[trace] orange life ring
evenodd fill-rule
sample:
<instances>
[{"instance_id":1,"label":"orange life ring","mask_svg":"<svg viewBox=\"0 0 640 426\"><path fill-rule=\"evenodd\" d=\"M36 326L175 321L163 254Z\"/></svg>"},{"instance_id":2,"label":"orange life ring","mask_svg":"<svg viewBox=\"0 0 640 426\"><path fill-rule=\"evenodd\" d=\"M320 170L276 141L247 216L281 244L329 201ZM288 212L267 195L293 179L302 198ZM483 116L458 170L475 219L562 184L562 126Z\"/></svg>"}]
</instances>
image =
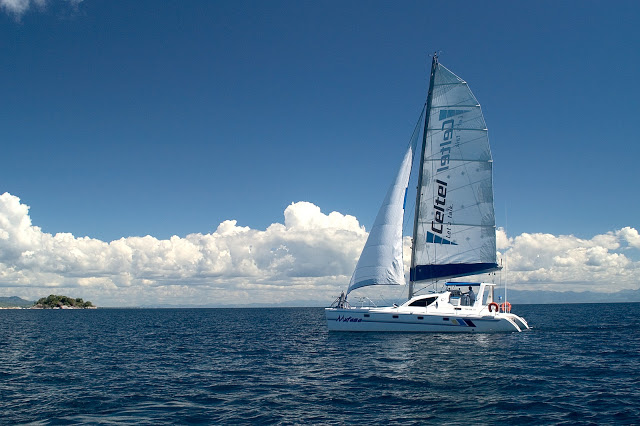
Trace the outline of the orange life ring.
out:
<instances>
[{"instance_id":1,"label":"orange life ring","mask_svg":"<svg viewBox=\"0 0 640 426\"><path fill-rule=\"evenodd\" d=\"M501 311L506 312L510 312L511 310L511 304L508 302L504 302L499 306Z\"/></svg>"},{"instance_id":2,"label":"orange life ring","mask_svg":"<svg viewBox=\"0 0 640 426\"><path fill-rule=\"evenodd\" d=\"M494 302L491 302L488 306L489 312L498 312L499 308L498 304ZM492 306L495 307L495 310L492 310Z\"/></svg>"}]
</instances>

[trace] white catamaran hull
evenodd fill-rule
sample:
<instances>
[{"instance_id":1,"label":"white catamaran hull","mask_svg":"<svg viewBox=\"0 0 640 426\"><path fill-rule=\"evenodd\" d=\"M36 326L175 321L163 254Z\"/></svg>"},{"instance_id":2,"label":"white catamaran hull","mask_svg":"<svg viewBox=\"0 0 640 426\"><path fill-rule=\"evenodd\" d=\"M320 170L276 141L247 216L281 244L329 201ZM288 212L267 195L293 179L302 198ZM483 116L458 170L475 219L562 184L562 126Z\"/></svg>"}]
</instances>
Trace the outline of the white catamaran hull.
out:
<instances>
[{"instance_id":1,"label":"white catamaran hull","mask_svg":"<svg viewBox=\"0 0 640 426\"><path fill-rule=\"evenodd\" d=\"M504 332L519 332L530 328L524 319L511 313L487 313L483 315L474 314L464 315L429 314L416 312L399 312L397 308L351 308L347 309L331 308L325 308L327 324L329 331L344 331L365 332L369 331L380 332L392 331L399 332L460 332L464 333L477 332L483 333Z\"/></svg>"},{"instance_id":2,"label":"white catamaran hull","mask_svg":"<svg viewBox=\"0 0 640 426\"><path fill-rule=\"evenodd\" d=\"M338 300L337 305L324 309L329 331L390 331L413 332L478 332L482 333L519 332L529 329L527 322L522 318L510 312L511 305L507 303L500 305L492 302L494 284L486 283L463 283L449 282L446 291L438 294L434 293L416 296L399 306L385 307L352 307L345 301ZM469 288L469 293L463 293L461 289ZM482 303L485 297L489 303ZM478 297L472 289L476 288ZM485 296L486 289L491 291Z\"/></svg>"}]
</instances>

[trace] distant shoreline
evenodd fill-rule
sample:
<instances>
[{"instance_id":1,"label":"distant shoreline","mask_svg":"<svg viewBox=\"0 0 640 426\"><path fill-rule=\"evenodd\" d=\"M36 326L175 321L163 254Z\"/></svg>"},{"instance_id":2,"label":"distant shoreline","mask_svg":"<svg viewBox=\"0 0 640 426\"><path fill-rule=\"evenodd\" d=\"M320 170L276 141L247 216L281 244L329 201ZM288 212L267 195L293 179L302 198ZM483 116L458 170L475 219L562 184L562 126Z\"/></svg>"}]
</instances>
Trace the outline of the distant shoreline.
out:
<instances>
[{"instance_id":1,"label":"distant shoreline","mask_svg":"<svg viewBox=\"0 0 640 426\"><path fill-rule=\"evenodd\" d=\"M71 307L67 306L59 307L50 307L32 306L28 307L18 306L4 306L0 308L0 310L76 310L95 309L99 308L95 306L87 307Z\"/></svg>"},{"instance_id":2,"label":"distant shoreline","mask_svg":"<svg viewBox=\"0 0 640 426\"><path fill-rule=\"evenodd\" d=\"M95 309L96 307L89 301L85 301L81 298L71 298L67 296L57 295L52 294L47 297L39 299L38 301L29 301L16 296L6 297L0 297L0 309Z\"/></svg>"}]
</instances>

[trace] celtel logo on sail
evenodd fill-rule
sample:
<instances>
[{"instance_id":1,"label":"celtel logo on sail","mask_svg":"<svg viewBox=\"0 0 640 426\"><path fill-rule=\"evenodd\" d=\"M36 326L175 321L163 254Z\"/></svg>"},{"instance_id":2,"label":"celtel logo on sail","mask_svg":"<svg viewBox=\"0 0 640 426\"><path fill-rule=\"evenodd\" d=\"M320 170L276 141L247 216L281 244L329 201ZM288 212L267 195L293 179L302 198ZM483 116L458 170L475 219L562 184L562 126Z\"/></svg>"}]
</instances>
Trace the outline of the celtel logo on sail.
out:
<instances>
[{"instance_id":1,"label":"celtel logo on sail","mask_svg":"<svg viewBox=\"0 0 640 426\"><path fill-rule=\"evenodd\" d=\"M435 179L434 188L437 188L437 194L434 198L434 218L431 224L431 232L427 232L427 243L458 245L451 240L451 230L450 225L453 214L453 206L447 206L446 200L448 184L444 177ZM439 116L439 121L443 121L441 127L443 131L443 141L439 144L440 148L440 164L437 169L436 176L449 169L450 157L451 149L454 138L454 127L455 123L453 117L468 112L465 110L441 110ZM457 145L460 136L455 137ZM449 222L444 222L447 217Z\"/></svg>"}]
</instances>

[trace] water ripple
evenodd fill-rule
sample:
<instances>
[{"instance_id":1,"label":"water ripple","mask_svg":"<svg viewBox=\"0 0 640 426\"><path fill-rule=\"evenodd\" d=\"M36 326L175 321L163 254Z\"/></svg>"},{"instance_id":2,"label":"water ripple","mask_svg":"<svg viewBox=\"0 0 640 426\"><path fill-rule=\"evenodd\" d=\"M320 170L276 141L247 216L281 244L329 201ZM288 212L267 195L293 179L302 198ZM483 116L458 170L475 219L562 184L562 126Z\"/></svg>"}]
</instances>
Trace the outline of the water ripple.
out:
<instances>
[{"instance_id":1,"label":"water ripple","mask_svg":"<svg viewBox=\"0 0 640 426\"><path fill-rule=\"evenodd\" d=\"M524 305L517 310L536 327L529 333L498 335L468 335L388 333L327 333L323 309L256 309L37 311L0 311L0 406L4 423L61 424L87 423L108 424L240 423L245 424L347 424L380 423L405 424L492 424L498 422L525 424L555 423L560 424L635 423L640 416L640 341L638 327L640 304L612 305Z\"/></svg>"}]
</instances>

